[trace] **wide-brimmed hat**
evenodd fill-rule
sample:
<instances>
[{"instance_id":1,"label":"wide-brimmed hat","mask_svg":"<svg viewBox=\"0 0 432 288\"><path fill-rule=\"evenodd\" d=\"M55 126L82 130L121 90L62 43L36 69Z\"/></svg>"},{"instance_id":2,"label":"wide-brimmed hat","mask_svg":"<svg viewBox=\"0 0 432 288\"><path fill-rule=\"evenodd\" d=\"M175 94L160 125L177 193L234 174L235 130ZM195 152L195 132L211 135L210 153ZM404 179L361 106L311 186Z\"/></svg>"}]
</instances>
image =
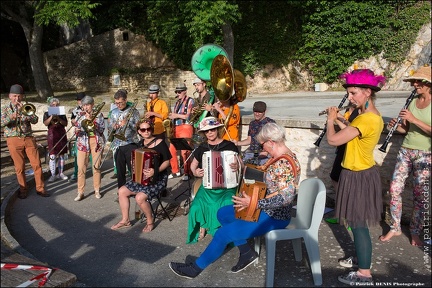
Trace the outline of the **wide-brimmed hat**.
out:
<instances>
[{"instance_id":1,"label":"wide-brimmed hat","mask_svg":"<svg viewBox=\"0 0 432 288\"><path fill-rule=\"evenodd\" d=\"M185 84L186 83L180 83L176 84L175 90L176 92L179 91L183 91L187 90L187 88Z\"/></svg>"},{"instance_id":2,"label":"wide-brimmed hat","mask_svg":"<svg viewBox=\"0 0 432 288\"><path fill-rule=\"evenodd\" d=\"M209 130L223 126L225 124L220 123L219 120L214 117L206 117L200 122L199 127L199 132L201 132Z\"/></svg>"},{"instance_id":3,"label":"wide-brimmed hat","mask_svg":"<svg viewBox=\"0 0 432 288\"><path fill-rule=\"evenodd\" d=\"M386 78L381 75L375 75L373 71L369 69L358 69L343 74L339 77L346 80L346 83L342 85L344 88L353 87L369 88L374 91L377 92L381 90L380 86L384 85Z\"/></svg>"},{"instance_id":4,"label":"wide-brimmed hat","mask_svg":"<svg viewBox=\"0 0 432 288\"><path fill-rule=\"evenodd\" d=\"M24 90L22 86L18 84L15 84L11 86L10 91L9 93L12 94L24 94Z\"/></svg>"},{"instance_id":5,"label":"wide-brimmed hat","mask_svg":"<svg viewBox=\"0 0 432 288\"><path fill-rule=\"evenodd\" d=\"M423 66L413 73L412 75L402 81L409 82L407 81L419 80L424 82L431 83L431 67L427 66Z\"/></svg>"},{"instance_id":6,"label":"wide-brimmed hat","mask_svg":"<svg viewBox=\"0 0 432 288\"><path fill-rule=\"evenodd\" d=\"M151 84L153 85L150 85L148 93L149 92L150 94L155 93L159 93L160 88L159 87L159 86L155 84Z\"/></svg>"}]
</instances>

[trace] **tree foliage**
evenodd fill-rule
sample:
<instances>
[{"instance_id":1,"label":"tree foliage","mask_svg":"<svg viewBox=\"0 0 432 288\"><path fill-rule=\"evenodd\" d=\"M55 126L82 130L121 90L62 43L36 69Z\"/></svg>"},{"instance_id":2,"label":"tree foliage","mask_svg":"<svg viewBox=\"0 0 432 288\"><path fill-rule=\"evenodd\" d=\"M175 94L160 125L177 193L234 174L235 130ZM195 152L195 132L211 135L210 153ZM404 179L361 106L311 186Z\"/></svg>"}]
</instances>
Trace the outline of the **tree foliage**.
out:
<instances>
[{"instance_id":1,"label":"tree foliage","mask_svg":"<svg viewBox=\"0 0 432 288\"><path fill-rule=\"evenodd\" d=\"M306 5L310 11L305 16L304 24L302 28L303 42L297 53L298 58L314 76L316 82L324 82L331 83L355 61L367 58L372 55L376 55L383 52L388 61L399 62L403 60L417 34L420 27L427 22L430 11L430 5L422 1L367 1L363 2L351 1L307 1Z\"/></svg>"}]
</instances>

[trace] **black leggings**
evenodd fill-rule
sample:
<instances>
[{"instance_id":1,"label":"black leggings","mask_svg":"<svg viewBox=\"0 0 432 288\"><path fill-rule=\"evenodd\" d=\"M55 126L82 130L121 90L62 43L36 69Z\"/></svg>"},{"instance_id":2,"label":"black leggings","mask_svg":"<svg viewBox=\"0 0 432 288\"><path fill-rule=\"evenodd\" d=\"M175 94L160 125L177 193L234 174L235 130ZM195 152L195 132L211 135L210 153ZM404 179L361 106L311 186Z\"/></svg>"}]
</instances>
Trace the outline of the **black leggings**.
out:
<instances>
[{"instance_id":1,"label":"black leggings","mask_svg":"<svg viewBox=\"0 0 432 288\"><path fill-rule=\"evenodd\" d=\"M372 252L372 243L368 227L359 227L357 228L352 228L354 238L354 242L358 261L358 265L360 269L370 269L371 264Z\"/></svg>"}]
</instances>

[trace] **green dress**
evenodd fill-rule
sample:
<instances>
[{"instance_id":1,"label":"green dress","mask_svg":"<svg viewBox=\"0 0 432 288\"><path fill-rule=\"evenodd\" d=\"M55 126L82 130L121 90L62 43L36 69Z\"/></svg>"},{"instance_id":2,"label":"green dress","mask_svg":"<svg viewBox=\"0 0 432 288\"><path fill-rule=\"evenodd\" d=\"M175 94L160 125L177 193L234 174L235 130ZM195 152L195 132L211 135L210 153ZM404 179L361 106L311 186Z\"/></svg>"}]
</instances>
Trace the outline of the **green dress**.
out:
<instances>
[{"instance_id":1,"label":"green dress","mask_svg":"<svg viewBox=\"0 0 432 288\"><path fill-rule=\"evenodd\" d=\"M232 197L237 192L237 187L226 189L227 188L219 189L205 189L202 184L201 184L191 205L188 217L189 218L188 225L188 235L186 243L189 244L196 243L198 240L200 227L207 229L207 233L213 236L217 230L221 225L217 218L217 212L221 207L233 204Z\"/></svg>"}]
</instances>

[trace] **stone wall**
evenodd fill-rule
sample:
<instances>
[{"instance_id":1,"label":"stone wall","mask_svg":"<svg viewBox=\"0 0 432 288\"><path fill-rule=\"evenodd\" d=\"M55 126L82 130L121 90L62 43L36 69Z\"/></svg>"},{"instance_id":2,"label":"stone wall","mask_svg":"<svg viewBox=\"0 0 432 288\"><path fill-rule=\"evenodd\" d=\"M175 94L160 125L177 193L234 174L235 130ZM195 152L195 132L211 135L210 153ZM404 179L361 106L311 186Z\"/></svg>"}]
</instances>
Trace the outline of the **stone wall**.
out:
<instances>
[{"instance_id":1,"label":"stone wall","mask_svg":"<svg viewBox=\"0 0 432 288\"><path fill-rule=\"evenodd\" d=\"M120 88L124 88L131 92L146 94L150 84L158 84L162 87L161 97L169 97L177 83L185 81L188 88L192 88L192 81L195 77L194 71L184 71L177 69L173 63L153 44L145 39L144 35L136 35L129 31L118 29L44 53L48 74L54 91L97 91L112 92ZM373 55L367 59L360 59L346 69L350 69L367 67L378 73L391 71L383 90L410 90L409 83L401 81L413 70L424 64L430 64L431 54L431 22L422 27L405 60L401 65L396 66L387 62L382 53L378 55ZM271 93L279 93L289 91L313 91L316 84L308 72L302 69L300 63L295 62L279 68L269 65L256 72L254 77L246 76L248 95ZM120 73L120 85L114 85L113 77L111 73L113 69L128 69L128 74ZM341 89L339 82L327 85L332 89Z\"/></svg>"}]
</instances>

